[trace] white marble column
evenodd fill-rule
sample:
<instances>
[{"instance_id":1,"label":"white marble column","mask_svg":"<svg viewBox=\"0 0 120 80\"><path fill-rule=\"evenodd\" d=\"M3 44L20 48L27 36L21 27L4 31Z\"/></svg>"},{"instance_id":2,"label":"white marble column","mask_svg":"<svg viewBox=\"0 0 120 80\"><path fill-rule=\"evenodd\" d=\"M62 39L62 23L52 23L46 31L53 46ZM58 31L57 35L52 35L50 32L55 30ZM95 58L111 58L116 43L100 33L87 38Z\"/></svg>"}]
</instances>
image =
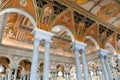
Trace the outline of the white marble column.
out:
<instances>
[{"instance_id":1,"label":"white marble column","mask_svg":"<svg viewBox=\"0 0 120 80\"><path fill-rule=\"evenodd\" d=\"M91 71L89 71L88 75L89 73L89 80L92 80Z\"/></svg>"},{"instance_id":2,"label":"white marble column","mask_svg":"<svg viewBox=\"0 0 120 80\"><path fill-rule=\"evenodd\" d=\"M15 68L14 77L14 79L12 80L16 80L17 76L17 74L18 68Z\"/></svg>"},{"instance_id":3,"label":"white marble column","mask_svg":"<svg viewBox=\"0 0 120 80\"><path fill-rule=\"evenodd\" d=\"M102 72L100 70L99 72L99 80L104 80L102 76Z\"/></svg>"},{"instance_id":4,"label":"white marble column","mask_svg":"<svg viewBox=\"0 0 120 80\"><path fill-rule=\"evenodd\" d=\"M115 78L115 80L119 80L119 77L116 66L114 64L112 67Z\"/></svg>"},{"instance_id":5,"label":"white marble column","mask_svg":"<svg viewBox=\"0 0 120 80\"><path fill-rule=\"evenodd\" d=\"M5 80L7 80L8 79L8 75L9 71L6 71L5 78Z\"/></svg>"},{"instance_id":6,"label":"white marble column","mask_svg":"<svg viewBox=\"0 0 120 80\"><path fill-rule=\"evenodd\" d=\"M31 71L30 80L36 80L37 78L37 73L38 59L38 54L39 48L40 40L42 40L46 42L45 45L45 56L44 67L44 71L43 80L48 80L49 76L49 55L50 43L49 42L51 41L51 37L54 35L52 33L45 31L35 28L33 31L34 37L34 46L33 55L32 62Z\"/></svg>"},{"instance_id":7,"label":"white marble column","mask_svg":"<svg viewBox=\"0 0 120 80\"><path fill-rule=\"evenodd\" d=\"M11 67L8 74L8 80L11 80L12 76L13 69Z\"/></svg>"},{"instance_id":8,"label":"white marble column","mask_svg":"<svg viewBox=\"0 0 120 80\"><path fill-rule=\"evenodd\" d=\"M106 55L105 58L106 65L107 71L109 75L109 80L113 80L112 71L111 73L111 68L108 61L108 55Z\"/></svg>"},{"instance_id":9,"label":"white marble column","mask_svg":"<svg viewBox=\"0 0 120 80\"><path fill-rule=\"evenodd\" d=\"M86 57L86 53L85 50L86 44L82 43L81 46L82 46L81 50L82 62L83 67L84 71L84 80L88 80L88 76L89 78L88 73L88 67L86 59L85 55Z\"/></svg>"},{"instance_id":10,"label":"white marble column","mask_svg":"<svg viewBox=\"0 0 120 80\"><path fill-rule=\"evenodd\" d=\"M30 76L30 80L36 80L37 76L37 70L38 66L37 68L38 64L38 56L39 50L40 40L35 38L34 37L33 43L34 41L34 46L32 59L31 72Z\"/></svg>"},{"instance_id":11,"label":"white marble column","mask_svg":"<svg viewBox=\"0 0 120 80\"><path fill-rule=\"evenodd\" d=\"M45 48L44 61L44 67L43 76L43 80L49 80L49 71L50 59L50 52L49 54L50 50L50 41L45 41Z\"/></svg>"},{"instance_id":12,"label":"white marble column","mask_svg":"<svg viewBox=\"0 0 120 80\"><path fill-rule=\"evenodd\" d=\"M48 33L45 34L47 35L43 37L46 37L45 42L44 40L45 47L44 60L44 67L43 76L43 80L49 80L49 74L50 70L49 72L50 62L50 47L51 39L53 35L54 34Z\"/></svg>"},{"instance_id":13,"label":"white marble column","mask_svg":"<svg viewBox=\"0 0 120 80\"><path fill-rule=\"evenodd\" d=\"M79 57L79 53L81 46L80 46L78 41L75 41L71 44L73 45L73 49L75 56L76 68L77 80L82 80L82 75L80 66L80 62L79 59L80 61Z\"/></svg>"},{"instance_id":14,"label":"white marble column","mask_svg":"<svg viewBox=\"0 0 120 80\"><path fill-rule=\"evenodd\" d=\"M23 80L26 80L26 74L23 75Z\"/></svg>"},{"instance_id":15,"label":"white marble column","mask_svg":"<svg viewBox=\"0 0 120 80\"><path fill-rule=\"evenodd\" d=\"M109 80L108 74L107 71L105 64L104 57L105 59L106 51L108 50L100 49L98 51L100 55L100 59L102 64L102 69L104 76L105 80Z\"/></svg>"}]
</instances>

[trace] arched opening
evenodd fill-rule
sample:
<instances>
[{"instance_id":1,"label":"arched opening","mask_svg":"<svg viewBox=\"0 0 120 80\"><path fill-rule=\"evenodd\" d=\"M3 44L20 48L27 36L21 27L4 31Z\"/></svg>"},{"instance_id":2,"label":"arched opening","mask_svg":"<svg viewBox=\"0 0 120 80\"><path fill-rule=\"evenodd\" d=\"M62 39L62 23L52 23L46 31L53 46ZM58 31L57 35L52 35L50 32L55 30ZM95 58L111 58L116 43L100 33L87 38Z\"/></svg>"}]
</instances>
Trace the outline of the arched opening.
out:
<instances>
[{"instance_id":1,"label":"arched opening","mask_svg":"<svg viewBox=\"0 0 120 80\"><path fill-rule=\"evenodd\" d=\"M60 64L59 63L56 67L57 71L57 80L64 80L64 66Z\"/></svg>"},{"instance_id":2,"label":"arched opening","mask_svg":"<svg viewBox=\"0 0 120 80\"><path fill-rule=\"evenodd\" d=\"M17 77L19 79L25 77L25 79L29 79L31 66L31 62L29 60L25 59L20 61L17 74L18 74Z\"/></svg>"},{"instance_id":3,"label":"arched opening","mask_svg":"<svg viewBox=\"0 0 120 80\"><path fill-rule=\"evenodd\" d=\"M116 54L116 52L113 46L109 43L108 42L105 46L105 49L108 50L108 55L112 54Z\"/></svg>"},{"instance_id":4,"label":"arched opening","mask_svg":"<svg viewBox=\"0 0 120 80\"><path fill-rule=\"evenodd\" d=\"M97 50L98 49L99 49L98 43L97 43L95 39L90 36L86 36L84 41L87 45L86 49L87 53L88 54L89 54Z\"/></svg>"},{"instance_id":5,"label":"arched opening","mask_svg":"<svg viewBox=\"0 0 120 80\"><path fill-rule=\"evenodd\" d=\"M70 69L70 74L71 80L77 80L76 71L76 67L75 66L71 66Z\"/></svg>"},{"instance_id":6,"label":"arched opening","mask_svg":"<svg viewBox=\"0 0 120 80\"><path fill-rule=\"evenodd\" d=\"M68 53L71 52L71 48L72 48L71 42L74 41L74 37L72 33L70 32L71 31L64 26L62 25L57 25L53 27L51 31L51 32L55 34L52 39L52 42L51 47L57 50L57 52L61 51L65 51L57 54L60 55L61 55L69 57L73 57L73 54Z\"/></svg>"},{"instance_id":7,"label":"arched opening","mask_svg":"<svg viewBox=\"0 0 120 80\"><path fill-rule=\"evenodd\" d=\"M99 77L99 73L102 73L102 70L99 68L102 66L98 65L97 65L96 61L92 60L94 61L89 61L88 64L89 77L90 78L94 80L98 79Z\"/></svg>"},{"instance_id":8,"label":"arched opening","mask_svg":"<svg viewBox=\"0 0 120 80\"><path fill-rule=\"evenodd\" d=\"M24 15L25 17L26 15L27 19L28 17L34 27L37 28L36 25L34 18L28 13L19 9L15 8L6 8L8 9L4 9L0 11L0 15L2 15L6 13L11 13L12 12Z\"/></svg>"},{"instance_id":9,"label":"arched opening","mask_svg":"<svg viewBox=\"0 0 120 80\"><path fill-rule=\"evenodd\" d=\"M0 78L7 76L7 72L9 71L10 67L9 68L10 61L7 57L1 56L0 57Z\"/></svg>"},{"instance_id":10,"label":"arched opening","mask_svg":"<svg viewBox=\"0 0 120 80\"><path fill-rule=\"evenodd\" d=\"M38 74L40 79L41 80L43 79L43 75L44 67L44 62L41 62L39 65L39 70Z\"/></svg>"},{"instance_id":11,"label":"arched opening","mask_svg":"<svg viewBox=\"0 0 120 80\"><path fill-rule=\"evenodd\" d=\"M0 32L2 35L2 44L7 45L18 47L32 49L33 47L32 48L32 43L33 35L31 33L34 27L35 29L36 27L35 21L34 19L31 15L24 11L14 8L10 8L6 9L3 9L0 13L1 20L0 25L1 23L0 27L2 31L3 32Z\"/></svg>"}]
</instances>

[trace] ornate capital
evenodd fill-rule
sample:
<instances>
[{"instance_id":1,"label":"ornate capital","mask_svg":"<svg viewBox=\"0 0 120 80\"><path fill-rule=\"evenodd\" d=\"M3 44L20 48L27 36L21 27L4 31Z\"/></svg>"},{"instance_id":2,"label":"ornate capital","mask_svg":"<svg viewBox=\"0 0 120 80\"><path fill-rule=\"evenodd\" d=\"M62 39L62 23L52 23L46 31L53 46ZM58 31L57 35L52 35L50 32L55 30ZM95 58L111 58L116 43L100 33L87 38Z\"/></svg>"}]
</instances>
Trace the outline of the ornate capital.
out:
<instances>
[{"instance_id":1,"label":"ornate capital","mask_svg":"<svg viewBox=\"0 0 120 80\"><path fill-rule=\"evenodd\" d=\"M51 41L51 38L54 34L40 29L35 28L32 32L33 36L34 34L34 39L36 39L46 41Z\"/></svg>"},{"instance_id":2,"label":"ornate capital","mask_svg":"<svg viewBox=\"0 0 120 80\"><path fill-rule=\"evenodd\" d=\"M79 49L85 50L85 49L87 45L87 44L77 41L73 41L72 44L73 45L73 49L76 49L81 50Z\"/></svg>"},{"instance_id":3,"label":"ornate capital","mask_svg":"<svg viewBox=\"0 0 120 80\"><path fill-rule=\"evenodd\" d=\"M107 58L108 50L103 49L99 49L98 52L100 56L105 57Z\"/></svg>"}]
</instances>

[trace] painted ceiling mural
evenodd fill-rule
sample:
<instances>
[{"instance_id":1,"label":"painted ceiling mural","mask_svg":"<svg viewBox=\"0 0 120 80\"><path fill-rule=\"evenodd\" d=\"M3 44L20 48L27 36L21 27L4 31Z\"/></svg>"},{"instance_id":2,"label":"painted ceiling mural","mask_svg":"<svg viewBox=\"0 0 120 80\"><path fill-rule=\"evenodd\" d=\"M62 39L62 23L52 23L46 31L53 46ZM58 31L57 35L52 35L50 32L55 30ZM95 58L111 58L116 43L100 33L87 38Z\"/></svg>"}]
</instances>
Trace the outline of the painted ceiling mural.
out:
<instances>
[{"instance_id":1,"label":"painted ceiling mural","mask_svg":"<svg viewBox=\"0 0 120 80\"><path fill-rule=\"evenodd\" d=\"M47 31L51 32L55 34L55 36L53 36L52 41L51 48L59 50L59 49L67 52L71 52L71 50L72 46L70 44L72 40L70 36L70 33L66 30L64 29L67 28L74 36L74 38L79 41L84 42L88 44L88 49L94 50L97 48L92 48L95 47L94 41L92 44L88 39L89 36L95 40L101 48L106 48L106 44L111 44L119 54L120 50L120 33L119 35L120 29L120 9L119 2L118 2L114 0L30 0L5 0L1 0L2 5L0 5L1 7L1 11L7 8L11 8L15 7L28 13L33 17L36 22L37 27L46 31ZM28 45L32 44L33 34L32 36L31 32L33 29L33 25L29 19L24 15L18 13L10 12L8 15L6 25L4 32L4 38L9 37L10 41L11 39L18 42L22 42L22 47L24 44L28 44ZM59 27L60 26L56 27L54 26L61 25L65 27L66 28ZM2 4L5 3L5 5ZM41 45L43 45L42 42Z\"/></svg>"}]
</instances>

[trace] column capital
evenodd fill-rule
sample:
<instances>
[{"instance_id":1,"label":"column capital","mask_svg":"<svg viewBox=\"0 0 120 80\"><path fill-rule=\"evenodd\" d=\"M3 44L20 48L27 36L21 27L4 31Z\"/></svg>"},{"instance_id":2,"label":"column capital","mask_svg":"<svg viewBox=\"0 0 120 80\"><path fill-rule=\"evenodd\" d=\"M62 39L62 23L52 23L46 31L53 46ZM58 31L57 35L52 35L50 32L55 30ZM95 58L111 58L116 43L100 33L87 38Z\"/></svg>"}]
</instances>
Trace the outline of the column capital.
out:
<instances>
[{"instance_id":1,"label":"column capital","mask_svg":"<svg viewBox=\"0 0 120 80\"><path fill-rule=\"evenodd\" d=\"M103 57L107 57L108 51L109 50L103 49L99 49L98 51L99 55Z\"/></svg>"},{"instance_id":2,"label":"column capital","mask_svg":"<svg viewBox=\"0 0 120 80\"><path fill-rule=\"evenodd\" d=\"M79 50L82 49L86 49L84 48L88 45L85 43L77 41L73 41L72 43L74 50L75 48Z\"/></svg>"},{"instance_id":3,"label":"column capital","mask_svg":"<svg viewBox=\"0 0 120 80\"><path fill-rule=\"evenodd\" d=\"M45 41L43 40L47 41L51 41L51 38L54 34L50 32L45 31L40 29L35 28L32 32L33 36L34 34L34 39L42 40Z\"/></svg>"}]
</instances>

